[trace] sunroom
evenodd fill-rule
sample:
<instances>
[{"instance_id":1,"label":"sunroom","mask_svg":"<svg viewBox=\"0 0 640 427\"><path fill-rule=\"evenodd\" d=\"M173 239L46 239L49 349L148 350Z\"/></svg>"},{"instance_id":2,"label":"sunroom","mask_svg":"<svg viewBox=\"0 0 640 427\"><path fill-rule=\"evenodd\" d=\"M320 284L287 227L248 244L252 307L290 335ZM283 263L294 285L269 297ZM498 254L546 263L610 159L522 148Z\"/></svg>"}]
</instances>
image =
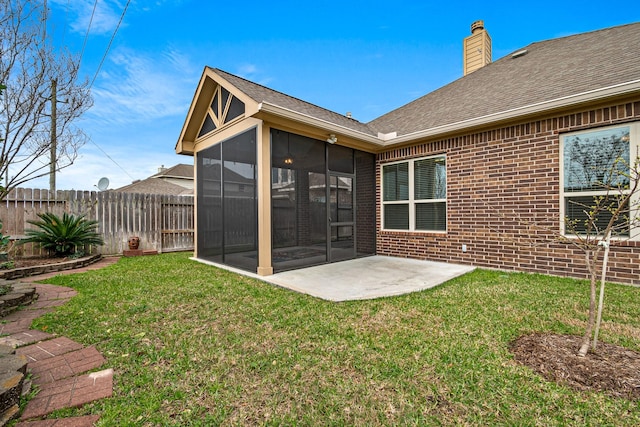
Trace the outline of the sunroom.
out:
<instances>
[{"instance_id":1,"label":"sunroom","mask_svg":"<svg viewBox=\"0 0 640 427\"><path fill-rule=\"evenodd\" d=\"M201 260L221 264L264 275L286 270L351 259L374 254L376 225L375 204L375 159L373 142L378 141L362 124L346 116L339 115L218 70L205 68L176 148L177 153L194 155L196 174L196 220L195 257Z\"/></svg>"}]
</instances>

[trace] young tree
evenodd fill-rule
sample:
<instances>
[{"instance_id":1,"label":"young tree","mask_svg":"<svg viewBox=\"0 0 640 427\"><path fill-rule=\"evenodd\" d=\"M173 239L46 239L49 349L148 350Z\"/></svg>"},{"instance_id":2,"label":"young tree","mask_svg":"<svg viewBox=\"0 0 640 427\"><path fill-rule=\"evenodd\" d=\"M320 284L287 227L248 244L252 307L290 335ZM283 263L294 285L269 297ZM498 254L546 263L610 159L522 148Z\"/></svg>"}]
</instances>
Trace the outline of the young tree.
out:
<instances>
[{"instance_id":1,"label":"young tree","mask_svg":"<svg viewBox=\"0 0 640 427\"><path fill-rule=\"evenodd\" d=\"M630 239L635 229L640 226L638 213L640 190L640 159L631 160L630 134L628 126L602 131L595 131L582 136L565 137L563 147L563 175L564 197L561 201L564 205L564 214L562 218L554 217L533 218L524 216L515 211L508 218L515 219L522 231L512 239L518 246L545 246L559 243L577 248L583 254L590 285L589 311L588 318L578 355L585 356L591 348L596 349L600 324L602 317L605 285L610 247ZM496 229L507 241L506 233ZM562 230L557 229L558 219L562 224ZM598 298L598 282L600 282L600 290Z\"/></svg>"},{"instance_id":2,"label":"young tree","mask_svg":"<svg viewBox=\"0 0 640 427\"><path fill-rule=\"evenodd\" d=\"M582 357L586 355L590 347L596 349L600 324L602 317L605 284L610 246L629 237L633 225L637 224L638 218L632 213L638 208L632 201L639 191L640 170L636 159L633 166L628 168L626 172L619 172L630 178L627 184L603 184L607 191L606 195L594 196L593 203L589 205L579 202L574 202L577 207L582 210L585 217L581 220L565 218L565 233L572 234L571 238L563 237L564 241L580 249L584 254L590 281L590 293L589 316L578 354ZM596 310L596 298L598 279L600 283L600 291ZM619 164L627 164L619 158L615 161L616 169Z\"/></svg>"},{"instance_id":3,"label":"young tree","mask_svg":"<svg viewBox=\"0 0 640 427\"><path fill-rule=\"evenodd\" d=\"M79 61L66 51L52 49L46 30L46 7L38 0L0 0L0 80L6 87L0 99L0 136L3 140L0 155L0 176L3 180L3 185L0 189L0 201L14 188L36 178L48 175L72 164L86 138L80 129L72 125L92 104L88 82L81 83L77 81Z\"/></svg>"}]
</instances>

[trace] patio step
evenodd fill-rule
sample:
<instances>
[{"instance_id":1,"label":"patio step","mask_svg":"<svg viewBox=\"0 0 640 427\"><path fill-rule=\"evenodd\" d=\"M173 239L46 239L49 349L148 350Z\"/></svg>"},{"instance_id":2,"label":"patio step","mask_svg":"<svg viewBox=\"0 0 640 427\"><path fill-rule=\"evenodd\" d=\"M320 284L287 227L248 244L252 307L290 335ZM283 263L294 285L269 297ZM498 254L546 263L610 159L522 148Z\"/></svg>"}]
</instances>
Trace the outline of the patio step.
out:
<instances>
[{"instance_id":1,"label":"patio step","mask_svg":"<svg viewBox=\"0 0 640 427\"><path fill-rule=\"evenodd\" d=\"M12 290L0 300L0 348L0 427L20 417L16 427L88 427L94 425L101 416L97 415L79 417L48 419L38 419L60 409L75 407L113 395L113 369L106 369L101 371L86 373L100 367L106 361L94 346L86 347L64 336L57 336L41 331L28 329L33 320L61 305L78 293L73 289L54 285L19 282L3 279L0 273L0 285L10 284ZM28 370L33 377L33 384L37 384L38 392L26 405L20 414L20 398L31 388L31 380L24 380Z\"/></svg>"},{"instance_id":2,"label":"patio step","mask_svg":"<svg viewBox=\"0 0 640 427\"><path fill-rule=\"evenodd\" d=\"M10 286L9 292L0 296L0 317L3 317L17 310L20 306L29 304L37 298L36 292L33 286L12 281L3 281L3 284Z\"/></svg>"},{"instance_id":3,"label":"patio step","mask_svg":"<svg viewBox=\"0 0 640 427\"><path fill-rule=\"evenodd\" d=\"M23 355L17 355L11 347L5 346L0 346L0 427L5 425L19 414L19 404L23 389L27 366L27 358Z\"/></svg>"}]
</instances>

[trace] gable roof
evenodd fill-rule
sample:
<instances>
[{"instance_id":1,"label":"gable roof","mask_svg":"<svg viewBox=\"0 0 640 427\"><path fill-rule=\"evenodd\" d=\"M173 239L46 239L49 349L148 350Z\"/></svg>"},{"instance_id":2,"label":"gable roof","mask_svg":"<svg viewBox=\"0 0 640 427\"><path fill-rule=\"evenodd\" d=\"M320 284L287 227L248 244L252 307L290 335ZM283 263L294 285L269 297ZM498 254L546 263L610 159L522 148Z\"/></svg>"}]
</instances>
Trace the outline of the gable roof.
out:
<instances>
[{"instance_id":1,"label":"gable roof","mask_svg":"<svg viewBox=\"0 0 640 427\"><path fill-rule=\"evenodd\" d=\"M212 72L216 73L224 78L237 88L262 106L269 105L282 108L294 112L334 124L366 134L375 135L373 131L365 124L341 114L329 110L258 84L216 68L210 68Z\"/></svg>"},{"instance_id":2,"label":"gable roof","mask_svg":"<svg viewBox=\"0 0 640 427\"><path fill-rule=\"evenodd\" d=\"M160 178L151 177L143 180L133 182L133 183L110 191L122 193L160 194L169 195L193 195L195 190L186 188L177 184L172 183Z\"/></svg>"},{"instance_id":3,"label":"gable roof","mask_svg":"<svg viewBox=\"0 0 640 427\"><path fill-rule=\"evenodd\" d=\"M636 92L640 89L640 22L586 33L534 43L478 70L368 123L371 128L383 133L396 132L400 136L484 117L497 116L501 113L512 112L512 116L525 115L529 109L532 113L553 108L552 101L558 99L558 106L563 106L567 103L580 101L580 95L606 96L604 88L610 88L612 93L616 93L616 86L621 90L628 89L625 84L632 86ZM518 57L517 52L524 53Z\"/></svg>"},{"instance_id":4,"label":"gable roof","mask_svg":"<svg viewBox=\"0 0 640 427\"><path fill-rule=\"evenodd\" d=\"M161 170L157 173L145 179L132 182L132 183L116 189L110 190L114 192L150 194L181 195L194 195L193 187L194 173L194 169L193 165L185 164L179 164L172 167ZM185 185L180 185L175 181L184 182Z\"/></svg>"},{"instance_id":5,"label":"gable roof","mask_svg":"<svg viewBox=\"0 0 640 427\"><path fill-rule=\"evenodd\" d=\"M176 148L179 153L190 153L182 144L186 141L194 142L196 130L194 126L210 101L203 98L202 93L211 94L212 81L238 93L255 104L246 115L261 118L260 114L269 114L308 124L331 133L346 135L382 148L398 144L410 143L419 139L439 136L567 108L590 102L640 93L640 22L626 25L534 43L481 68L447 85L367 123L361 122L215 68L206 67Z\"/></svg>"},{"instance_id":6,"label":"gable roof","mask_svg":"<svg viewBox=\"0 0 640 427\"><path fill-rule=\"evenodd\" d=\"M193 180L193 165L187 164L177 164L175 166L161 170L156 174L151 177L156 178L163 177L168 178L179 178Z\"/></svg>"}]
</instances>

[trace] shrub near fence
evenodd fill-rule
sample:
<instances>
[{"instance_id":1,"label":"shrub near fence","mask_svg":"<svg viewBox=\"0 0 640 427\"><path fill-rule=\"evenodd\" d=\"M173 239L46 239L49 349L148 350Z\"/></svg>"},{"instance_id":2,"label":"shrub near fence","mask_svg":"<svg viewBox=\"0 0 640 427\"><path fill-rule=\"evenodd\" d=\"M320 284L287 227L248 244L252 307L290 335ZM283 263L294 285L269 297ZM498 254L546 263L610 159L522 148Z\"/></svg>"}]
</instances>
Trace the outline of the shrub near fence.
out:
<instances>
[{"instance_id":1,"label":"shrub near fence","mask_svg":"<svg viewBox=\"0 0 640 427\"><path fill-rule=\"evenodd\" d=\"M130 237L137 236L141 239L140 249L162 252L193 250L194 244L194 202L192 196L175 196L151 194L125 193L109 191L101 192L72 190L52 192L45 190L17 188L10 193L0 206L0 217L3 221L3 234L9 234L14 240L23 237L26 229L32 228L28 221L38 219L37 214L43 212L52 212L58 215L67 212L76 215L83 215L98 222L98 229L105 242L104 246L93 249L94 253L99 253L107 255L120 254L127 248L127 242ZM16 248L21 256L34 256L41 255L40 249L30 243Z\"/></svg>"}]
</instances>

